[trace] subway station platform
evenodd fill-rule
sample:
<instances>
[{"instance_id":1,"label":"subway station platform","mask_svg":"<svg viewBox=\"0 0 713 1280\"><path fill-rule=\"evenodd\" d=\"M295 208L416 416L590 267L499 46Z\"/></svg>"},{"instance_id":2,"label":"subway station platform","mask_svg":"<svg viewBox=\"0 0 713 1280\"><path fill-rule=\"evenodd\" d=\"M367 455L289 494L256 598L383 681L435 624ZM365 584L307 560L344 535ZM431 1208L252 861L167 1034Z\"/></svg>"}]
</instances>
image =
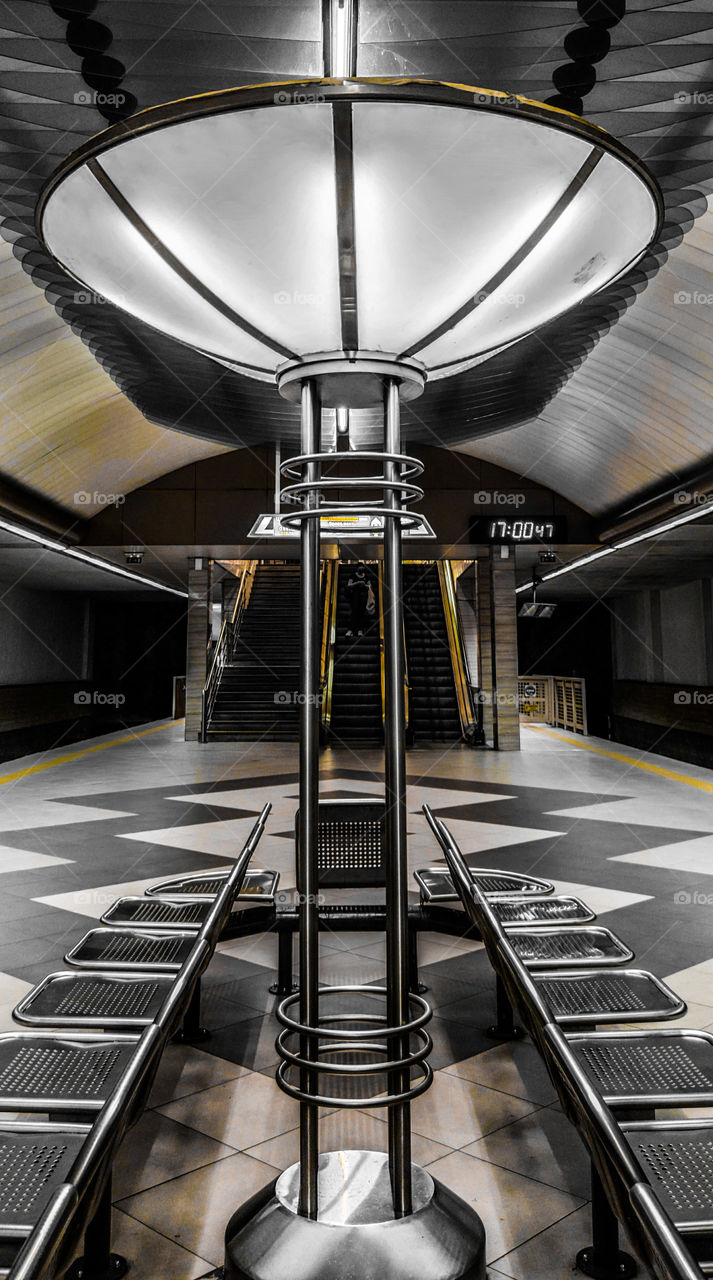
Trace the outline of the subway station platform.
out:
<instances>
[{"instance_id":1,"label":"subway station platform","mask_svg":"<svg viewBox=\"0 0 713 1280\"><path fill-rule=\"evenodd\" d=\"M583 898L635 950L637 963L668 980L689 1006L679 1025L713 1029L713 772L592 737L578 739L552 729L524 727L521 753L474 752L462 746L412 751L407 755L409 856L412 870L439 854L420 810L425 800L443 817L466 854L481 853L484 865L540 875ZM294 816L298 795L297 744L186 744L181 722L158 722L137 731L92 740L2 766L0 777L0 1013L2 1030L12 1028L11 1009L37 981L63 965L63 955L118 895L136 893L169 876L228 865L266 800L273 806L257 861L280 871L282 888L294 885ZM269 934L221 945L204 980L204 1022L213 1034L202 1048L169 1046L148 1109L121 1154L114 1182L116 1248L131 1257L134 1280L190 1280L218 1273L229 1212L297 1158L298 1105L278 1091L274 1081L275 997L268 993L277 965L277 939ZM566 1280L576 1251L589 1240L587 1155L565 1120L537 1053L528 1042L495 1046L482 1031L493 1019L493 977L481 945L438 934L420 938L421 975L433 1004L434 1086L413 1105L413 1157L474 1206L486 1226L489 1273L519 1280ZM321 934L322 981L377 983L384 971L384 939L379 934ZM381 751L327 750L321 764L321 797L364 797L383 789ZM321 1112L322 1148L385 1148L386 1132L382 1112Z\"/></svg>"}]
</instances>

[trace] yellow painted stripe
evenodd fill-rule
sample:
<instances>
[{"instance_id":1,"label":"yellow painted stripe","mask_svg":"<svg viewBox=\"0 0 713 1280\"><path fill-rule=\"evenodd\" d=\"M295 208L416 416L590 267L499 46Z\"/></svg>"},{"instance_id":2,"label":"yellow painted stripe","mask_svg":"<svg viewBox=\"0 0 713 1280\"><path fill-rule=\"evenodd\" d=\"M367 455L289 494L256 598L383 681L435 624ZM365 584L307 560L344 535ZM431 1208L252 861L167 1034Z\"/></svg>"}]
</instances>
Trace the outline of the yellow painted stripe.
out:
<instances>
[{"instance_id":1,"label":"yellow painted stripe","mask_svg":"<svg viewBox=\"0 0 713 1280\"><path fill-rule=\"evenodd\" d=\"M92 753L133 741L139 738L162 731L178 723L177 721L172 721L167 724L157 726L107 742L96 744L68 754L35 764L24 769L0 776L0 785L14 781L84 757Z\"/></svg>"},{"instance_id":2,"label":"yellow painted stripe","mask_svg":"<svg viewBox=\"0 0 713 1280\"><path fill-rule=\"evenodd\" d=\"M632 766L664 778L690 786L708 793L713 793L713 783L697 779L657 765L616 752L604 749L579 738L566 737L541 726L531 725L527 728L600 755Z\"/></svg>"}]
</instances>

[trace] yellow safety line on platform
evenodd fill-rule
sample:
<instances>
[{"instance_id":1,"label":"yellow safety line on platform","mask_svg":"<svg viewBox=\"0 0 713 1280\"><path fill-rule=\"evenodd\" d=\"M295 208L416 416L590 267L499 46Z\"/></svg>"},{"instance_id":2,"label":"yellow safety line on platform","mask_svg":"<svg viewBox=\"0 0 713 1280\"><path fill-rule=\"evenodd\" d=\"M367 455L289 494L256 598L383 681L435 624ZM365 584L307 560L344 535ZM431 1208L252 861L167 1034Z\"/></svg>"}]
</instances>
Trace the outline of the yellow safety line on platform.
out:
<instances>
[{"instance_id":1,"label":"yellow safety line on platform","mask_svg":"<svg viewBox=\"0 0 713 1280\"><path fill-rule=\"evenodd\" d=\"M0 785L47 770L53 767L82 758L89 754L134 740L166 729L175 725L179 721L171 721L166 724L158 726L103 743L93 745L69 754L51 759L5 775L0 776Z\"/></svg>"},{"instance_id":2,"label":"yellow safety line on platform","mask_svg":"<svg viewBox=\"0 0 713 1280\"><path fill-rule=\"evenodd\" d=\"M567 743L626 764L630 765L673 781L680 782L706 792L713 793L713 782L708 782L691 777L642 760L631 757L599 747L577 738L566 737L541 726L529 725L528 728Z\"/></svg>"}]
</instances>

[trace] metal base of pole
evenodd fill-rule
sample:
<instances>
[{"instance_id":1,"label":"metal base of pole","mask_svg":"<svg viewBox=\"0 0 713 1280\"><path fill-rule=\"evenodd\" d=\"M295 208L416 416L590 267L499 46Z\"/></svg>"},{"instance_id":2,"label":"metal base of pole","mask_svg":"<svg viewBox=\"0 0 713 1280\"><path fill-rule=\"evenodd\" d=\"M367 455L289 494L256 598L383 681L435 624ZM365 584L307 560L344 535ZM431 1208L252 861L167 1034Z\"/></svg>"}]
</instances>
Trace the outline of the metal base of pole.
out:
<instances>
[{"instance_id":1,"label":"metal base of pole","mask_svg":"<svg viewBox=\"0 0 713 1280\"><path fill-rule=\"evenodd\" d=\"M632 1256L623 1251L619 1251L615 1259L600 1259L592 1245L579 1251L576 1256L576 1268L585 1275L595 1280L626 1280L637 1275L638 1265Z\"/></svg>"},{"instance_id":2,"label":"metal base of pole","mask_svg":"<svg viewBox=\"0 0 713 1280\"><path fill-rule=\"evenodd\" d=\"M349 1150L322 1154L319 1164L319 1218L311 1221L297 1213L299 1166L294 1165L235 1213L227 1227L224 1280L386 1280L411 1280L416 1263L420 1280L486 1280L484 1228L480 1219L466 1203L418 1166L412 1165L413 1213L395 1220L387 1156L378 1152Z\"/></svg>"}]
</instances>

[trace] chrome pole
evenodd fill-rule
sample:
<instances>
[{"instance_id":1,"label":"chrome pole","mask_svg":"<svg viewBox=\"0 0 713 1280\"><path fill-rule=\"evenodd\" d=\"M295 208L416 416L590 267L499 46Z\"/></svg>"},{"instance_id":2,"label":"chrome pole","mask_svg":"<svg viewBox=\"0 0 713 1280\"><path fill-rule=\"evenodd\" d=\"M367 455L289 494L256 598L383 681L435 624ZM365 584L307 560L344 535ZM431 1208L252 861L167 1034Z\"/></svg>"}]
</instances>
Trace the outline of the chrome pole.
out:
<instances>
[{"instance_id":1,"label":"chrome pole","mask_svg":"<svg viewBox=\"0 0 713 1280\"><path fill-rule=\"evenodd\" d=\"M409 1021L408 940L408 881L406 820L405 727L402 575L402 536L400 519L386 516L384 524L385 761L387 877L386 882L387 948L387 1015L390 1026L401 1026ZM389 1107L389 1163L395 1218L406 1217L412 1212L410 1103L406 1101ZM385 452L397 455L400 451L400 414L398 382L388 378L385 393ZM400 478L400 464L386 460L385 465L385 507L401 508L400 492L387 486ZM390 1073L389 1092L396 1095L405 1092L409 1084L409 1070L400 1069ZM408 1045L401 1042L392 1058L408 1055Z\"/></svg>"},{"instance_id":2,"label":"chrome pole","mask_svg":"<svg viewBox=\"0 0 713 1280\"><path fill-rule=\"evenodd\" d=\"M299 855L297 871L299 911L300 1020L306 1027L317 1027L319 1016L319 963L317 834L318 827L319 753L319 633L317 623L319 598L320 517L316 512L314 517L303 519L300 527L301 559L300 757L299 806ZM305 1099L300 1104L300 1175L299 1214L315 1220L318 1215L318 1105ZM314 380L306 379L301 386L301 453L310 456L319 452L321 406ZM301 1087L307 1095L319 1093L317 1071L303 1070ZM319 462L307 462L302 469L303 481L314 483L319 479ZM313 1060L315 1049L313 1037L302 1037L302 1056ZM319 500L318 492L312 492L307 496L306 507L317 508Z\"/></svg>"}]
</instances>

